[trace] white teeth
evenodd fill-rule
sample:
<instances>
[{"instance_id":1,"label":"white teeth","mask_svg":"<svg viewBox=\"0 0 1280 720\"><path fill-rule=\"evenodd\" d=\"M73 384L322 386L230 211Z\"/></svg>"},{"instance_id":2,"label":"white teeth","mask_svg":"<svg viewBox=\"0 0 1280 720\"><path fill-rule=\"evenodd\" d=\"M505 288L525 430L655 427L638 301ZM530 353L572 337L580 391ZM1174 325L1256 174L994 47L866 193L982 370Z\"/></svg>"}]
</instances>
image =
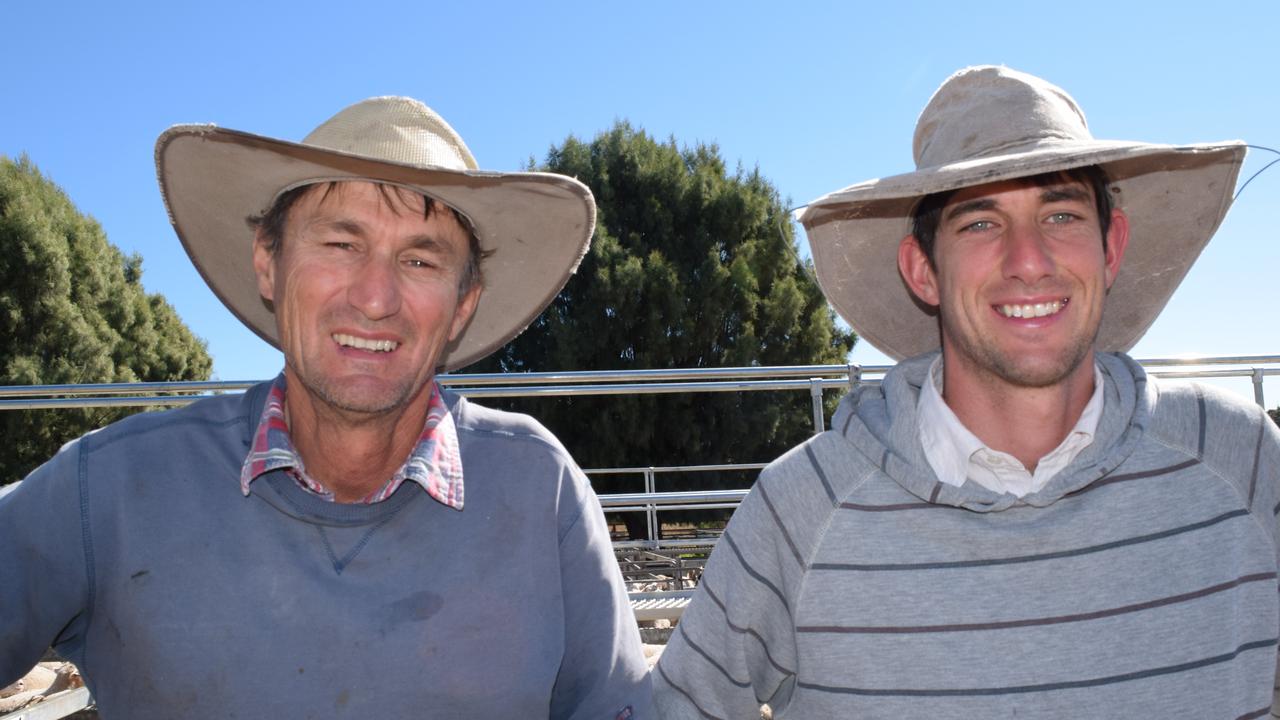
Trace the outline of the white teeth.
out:
<instances>
[{"instance_id":1,"label":"white teeth","mask_svg":"<svg viewBox=\"0 0 1280 720\"><path fill-rule=\"evenodd\" d=\"M1005 317L1026 318L1042 317L1055 314L1061 310L1066 303L1064 300L1042 303L1015 305L1003 305L998 308Z\"/></svg>"},{"instance_id":2,"label":"white teeth","mask_svg":"<svg viewBox=\"0 0 1280 720\"><path fill-rule=\"evenodd\" d=\"M340 345L375 352L389 352L396 349L398 343L388 340L370 340L345 334L332 334L332 339Z\"/></svg>"}]
</instances>

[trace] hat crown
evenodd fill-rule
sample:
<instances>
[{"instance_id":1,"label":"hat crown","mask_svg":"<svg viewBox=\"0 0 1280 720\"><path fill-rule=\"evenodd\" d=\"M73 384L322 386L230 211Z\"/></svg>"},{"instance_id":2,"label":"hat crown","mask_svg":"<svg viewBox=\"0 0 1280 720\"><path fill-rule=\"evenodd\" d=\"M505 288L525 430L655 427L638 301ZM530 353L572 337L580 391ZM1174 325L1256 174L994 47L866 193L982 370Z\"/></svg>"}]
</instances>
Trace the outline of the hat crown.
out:
<instances>
[{"instance_id":1,"label":"hat crown","mask_svg":"<svg viewBox=\"0 0 1280 720\"><path fill-rule=\"evenodd\" d=\"M407 97L385 96L367 99L345 108L311 132L301 143L336 151L411 166L463 171L477 169L477 163L462 139L444 119L420 101Z\"/></svg>"},{"instance_id":2,"label":"hat crown","mask_svg":"<svg viewBox=\"0 0 1280 720\"><path fill-rule=\"evenodd\" d=\"M1023 151L1057 143L1093 140L1083 112L1072 98L1060 88L1040 78L999 66L977 66L960 70L942 84L921 113L914 136L913 151L917 169L931 168L987 157Z\"/></svg>"}]
</instances>

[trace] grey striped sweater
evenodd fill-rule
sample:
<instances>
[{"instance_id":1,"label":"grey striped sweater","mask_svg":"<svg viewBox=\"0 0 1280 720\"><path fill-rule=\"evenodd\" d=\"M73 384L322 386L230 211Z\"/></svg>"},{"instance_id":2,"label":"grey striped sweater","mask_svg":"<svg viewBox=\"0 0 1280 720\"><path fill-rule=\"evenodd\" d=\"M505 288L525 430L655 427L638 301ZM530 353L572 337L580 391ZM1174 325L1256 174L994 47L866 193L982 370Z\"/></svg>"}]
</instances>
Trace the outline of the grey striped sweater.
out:
<instances>
[{"instance_id":1,"label":"grey striped sweater","mask_svg":"<svg viewBox=\"0 0 1280 720\"><path fill-rule=\"evenodd\" d=\"M709 562L701 585L655 671L655 692L665 718L752 718L768 702L778 718L1263 718L1271 707L1278 629L1276 517L1280 476L1280 432L1260 408L1209 387L1150 383L1140 367L1124 355L1098 355L1106 383L1104 412L1094 443L1041 491L1019 500L969 483L957 488L939 483L929 470L915 428L916 397L932 356L905 361L878 387L863 387L842 403L828 430L770 464L736 513Z\"/></svg>"}]
</instances>

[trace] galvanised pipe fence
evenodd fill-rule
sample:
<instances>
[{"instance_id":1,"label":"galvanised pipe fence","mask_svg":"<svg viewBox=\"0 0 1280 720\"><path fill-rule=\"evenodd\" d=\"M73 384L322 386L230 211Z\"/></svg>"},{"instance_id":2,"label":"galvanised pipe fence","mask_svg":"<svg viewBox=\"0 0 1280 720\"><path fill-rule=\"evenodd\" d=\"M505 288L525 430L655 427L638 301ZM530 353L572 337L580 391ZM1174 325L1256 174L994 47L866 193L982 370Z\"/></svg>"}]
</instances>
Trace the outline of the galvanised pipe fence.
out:
<instances>
[{"instance_id":1,"label":"galvanised pipe fence","mask_svg":"<svg viewBox=\"0 0 1280 720\"><path fill-rule=\"evenodd\" d=\"M807 392L811 399L813 433L825 430L824 396L827 391L852 389L861 383L877 383L892 366L832 365L599 371L550 372L513 374L444 374L437 377L441 383L470 398L503 397L534 397L778 391ZM677 510L735 508L748 490L721 490L697 492L660 492L658 477L669 474L759 470L765 463L753 463L585 469L589 477L638 475L643 481L644 492L600 495L601 504L610 512L644 512L646 517L645 539L617 542L618 549L639 548L657 550L666 547L708 547L714 544L715 536L665 541L661 537L658 513ZM17 386L0 386L0 410L183 405L216 394L243 391L258 381L199 381L175 382ZM1280 375L1280 355L1252 355L1248 356L1208 356L1146 359L1138 361L1155 377L1219 380L1242 379L1251 384L1254 402L1265 408L1264 379Z\"/></svg>"}]
</instances>

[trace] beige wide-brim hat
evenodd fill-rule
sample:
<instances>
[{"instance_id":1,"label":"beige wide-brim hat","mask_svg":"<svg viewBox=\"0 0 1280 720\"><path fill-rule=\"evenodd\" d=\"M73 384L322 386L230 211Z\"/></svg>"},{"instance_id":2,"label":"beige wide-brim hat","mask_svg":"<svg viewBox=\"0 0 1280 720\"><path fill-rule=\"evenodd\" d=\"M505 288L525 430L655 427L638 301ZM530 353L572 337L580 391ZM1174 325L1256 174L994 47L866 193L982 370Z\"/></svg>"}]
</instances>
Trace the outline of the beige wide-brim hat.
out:
<instances>
[{"instance_id":1,"label":"beige wide-brim hat","mask_svg":"<svg viewBox=\"0 0 1280 720\"><path fill-rule=\"evenodd\" d=\"M470 222L487 257L482 266L486 285L469 325L443 352L438 364L451 371L479 360L514 338L550 303L575 270L588 249L595 221L595 206L590 190L575 179L551 173L481 171L460 137L440 116L416 99L379 96L345 108L298 143L207 125L177 125L162 133L156 144L156 161L160 187L174 227L194 265L219 299L247 326L272 345L279 347L275 315L259 293L252 262L253 233L245 219L263 213L279 194L302 185L330 181L367 180L398 185L427 195L461 212Z\"/></svg>"},{"instance_id":2,"label":"beige wide-brim hat","mask_svg":"<svg viewBox=\"0 0 1280 720\"><path fill-rule=\"evenodd\" d=\"M938 89L918 119L914 140L915 172L859 183L816 199L797 214L808 235L818 281L829 302L863 339L897 360L939 348L940 340L936 311L913 298L896 266L899 242L909 233L913 209L924 196L976 185L1093 165L1102 165L1110 179L1114 202L1129 218L1130 238L1120 271L1108 295L1096 348L1105 351L1128 351L1148 329L1226 215L1246 149L1242 141L1177 146L1093 139L1082 111L1066 92L1039 78L1003 67L981 66L959 70Z\"/></svg>"}]
</instances>

